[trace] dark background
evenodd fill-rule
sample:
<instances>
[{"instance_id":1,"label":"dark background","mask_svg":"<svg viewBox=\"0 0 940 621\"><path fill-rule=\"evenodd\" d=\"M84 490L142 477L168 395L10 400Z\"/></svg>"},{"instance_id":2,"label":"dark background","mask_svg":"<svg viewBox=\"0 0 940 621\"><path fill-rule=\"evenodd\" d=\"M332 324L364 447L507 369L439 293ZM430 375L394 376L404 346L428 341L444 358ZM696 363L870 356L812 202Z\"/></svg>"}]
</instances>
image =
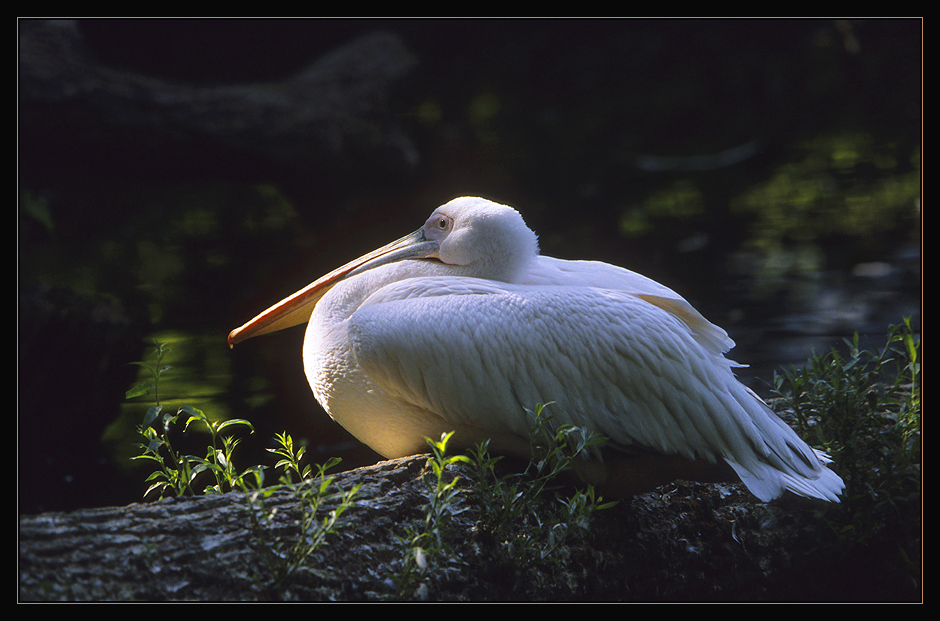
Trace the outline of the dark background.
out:
<instances>
[{"instance_id":1,"label":"dark background","mask_svg":"<svg viewBox=\"0 0 940 621\"><path fill-rule=\"evenodd\" d=\"M332 268L419 227L433 208L459 195L482 195L517 207L538 235L544 255L605 260L643 273L679 291L739 343L730 357L751 365L741 377L763 394L774 370L828 349L856 331L874 341L903 316L921 318L920 146L922 134L922 23L918 20L94 20L55 23L20 21L17 404L19 512L24 513L139 502L148 471L131 464L137 424L153 397L126 402L123 393L141 377L131 362L150 359L154 339L170 344L172 369L160 384L164 407L191 404L214 416L249 418L258 432L244 441L239 466L275 462L262 451L281 430L308 444L315 459L341 455L347 468L378 459L330 421L315 402L302 372L300 327L227 349L226 334L260 311ZM387 33L381 46L361 42L375 32ZM206 438L196 434L189 449L202 454Z\"/></svg>"}]
</instances>

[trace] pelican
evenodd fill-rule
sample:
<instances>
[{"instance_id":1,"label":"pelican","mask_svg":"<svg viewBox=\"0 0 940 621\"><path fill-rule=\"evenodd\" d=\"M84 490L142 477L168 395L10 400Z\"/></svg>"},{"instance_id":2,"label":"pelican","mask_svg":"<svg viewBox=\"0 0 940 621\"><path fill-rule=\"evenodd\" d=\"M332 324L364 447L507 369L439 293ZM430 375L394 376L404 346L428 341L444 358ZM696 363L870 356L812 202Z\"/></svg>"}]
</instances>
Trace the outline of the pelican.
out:
<instances>
[{"instance_id":1,"label":"pelican","mask_svg":"<svg viewBox=\"0 0 940 621\"><path fill-rule=\"evenodd\" d=\"M549 402L553 423L574 425L603 436L616 458L595 457L591 476L628 495L700 471L706 481L718 473L736 475L757 498L767 502L789 490L799 495L838 503L844 485L825 454L808 446L753 392L737 380L725 353L735 345L726 332L706 319L676 292L640 274L601 262L562 260L540 255L536 236L515 209L480 198L461 196L437 208L419 230L328 273L230 333L229 347L246 339L307 322L303 353L305 372L315 396L326 412L361 441L388 459L427 452L427 440L450 431L458 448L489 439L491 450L511 455L530 456L531 408Z\"/></svg>"}]
</instances>

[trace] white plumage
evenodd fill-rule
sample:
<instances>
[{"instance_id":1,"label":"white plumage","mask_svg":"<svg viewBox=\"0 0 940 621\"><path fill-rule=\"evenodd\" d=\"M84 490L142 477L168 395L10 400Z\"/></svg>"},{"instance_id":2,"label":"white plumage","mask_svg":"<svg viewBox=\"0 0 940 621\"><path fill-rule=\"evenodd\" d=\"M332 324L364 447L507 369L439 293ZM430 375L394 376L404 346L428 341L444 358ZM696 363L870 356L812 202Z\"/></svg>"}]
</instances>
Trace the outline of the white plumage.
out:
<instances>
[{"instance_id":1,"label":"white plumage","mask_svg":"<svg viewBox=\"0 0 940 621\"><path fill-rule=\"evenodd\" d=\"M389 458L424 452L427 441L451 430L462 447L488 438L495 450L527 455L532 408L549 402L553 422L574 424L602 434L618 447L729 464L753 494L766 501L786 491L836 502L845 485L826 465L827 456L809 447L731 372L735 364L723 356L734 344L725 331L709 322L675 292L637 273L599 262L564 261L538 255L537 238L514 209L482 199L464 197L438 207L419 231L339 268L232 332L229 344L309 320L303 354L306 373L318 401L333 418L375 451Z\"/></svg>"}]
</instances>

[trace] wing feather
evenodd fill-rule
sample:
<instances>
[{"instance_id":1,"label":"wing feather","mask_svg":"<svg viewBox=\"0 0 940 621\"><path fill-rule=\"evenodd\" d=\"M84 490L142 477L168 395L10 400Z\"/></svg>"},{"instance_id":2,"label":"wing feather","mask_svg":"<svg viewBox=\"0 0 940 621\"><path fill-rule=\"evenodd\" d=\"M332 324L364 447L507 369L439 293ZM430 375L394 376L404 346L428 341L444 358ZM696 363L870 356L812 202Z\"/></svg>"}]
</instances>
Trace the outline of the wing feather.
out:
<instances>
[{"instance_id":1,"label":"wing feather","mask_svg":"<svg viewBox=\"0 0 940 621\"><path fill-rule=\"evenodd\" d=\"M539 255L520 283L541 286L590 286L632 294L674 315L685 323L699 342L713 353L724 354L735 346L725 330L710 322L680 295L671 289L639 273L599 261L568 261ZM726 360L727 364L735 365L734 361Z\"/></svg>"},{"instance_id":2,"label":"wing feather","mask_svg":"<svg viewBox=\"0 0 940 621\"><path fill-rule=\"evenodd\" d=\"M715 348L716 340L702 339L702 332L676 312L628 292L585 286L544 287L508 284L469 278L420 278L394 283L367 300L349 320L350 336L357 361L372 383L409 404L430 411L452 423L526 437L530 426L526 410L552 401L551 411L557 422L574 424L605 435L618 445L639 447L699 459L728 461L759 498L775 497L786 487L802 493L815 488L805 480L822 478L827 489L812 495L831 497L834 482L814 452L762 402L733 376L729 363Z\"/></svg>"}]
</instances>

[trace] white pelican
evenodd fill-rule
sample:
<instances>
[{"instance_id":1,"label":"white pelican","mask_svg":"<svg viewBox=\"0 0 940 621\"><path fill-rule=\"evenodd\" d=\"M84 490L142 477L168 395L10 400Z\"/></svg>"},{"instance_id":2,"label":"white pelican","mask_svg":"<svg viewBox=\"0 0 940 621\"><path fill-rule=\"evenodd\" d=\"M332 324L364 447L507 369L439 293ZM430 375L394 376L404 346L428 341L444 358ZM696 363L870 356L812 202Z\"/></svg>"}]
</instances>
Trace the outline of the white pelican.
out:
<instances>
[{"instance_id":1,"label":"white pelican","mask_svg":"<svg viewBox=\"0 0 940 621\"><path fill-rule=\"evenodd\" d=\"M454 430L454 442L463 448L488 438L494 451L529 456L530 410L548 402L554 422L572 424L606 436L613 447L626 449L634 457L613 461L605 456L598 482L628 495L685 475L700 465L728 464L754 495L765 502L789 490L801 495L837 502L844 482L826 466L828 456L809 447L731 372L734 363L723 356L735 343L675 292L637 273L599 262L562 260L538 255L537 238L515 209L480 198L462 197L437 208L418 231L338 268L230 333L229 346L251 337L309 321L303 347L304 369L317 400L335 421L387 459L426 452L426 440Z\"/></svg>"}]
</instances>

